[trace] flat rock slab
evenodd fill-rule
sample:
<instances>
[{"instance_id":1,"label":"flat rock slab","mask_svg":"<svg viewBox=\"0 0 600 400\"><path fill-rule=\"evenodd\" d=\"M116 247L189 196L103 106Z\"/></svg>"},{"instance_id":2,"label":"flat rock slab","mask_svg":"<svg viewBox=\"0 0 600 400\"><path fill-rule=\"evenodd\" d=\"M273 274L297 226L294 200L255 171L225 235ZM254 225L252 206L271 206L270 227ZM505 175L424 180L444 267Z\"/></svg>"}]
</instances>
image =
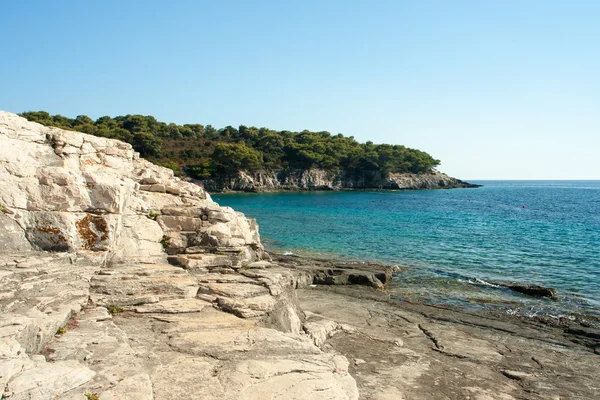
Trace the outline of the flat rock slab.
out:
<instances>
[{"instance_id":1,"label":"flat rock slab","mask_svg":"<svg viewBox=\"0 0 600 400\"><path fill-rule=\"evenodd\" d=\"M130 377L128 377L119 382L115 387L104 392L99 396L99 400L120 400L124 399L131 400L154 400L152 385L148 374L143 373Z\"/></svg>"},{"instance_id":2,"label":"flat rock slab","mask_svg":"<svg viewBox=\"0 0 600 400\"><path fill-rule=\"evenodd\" d=\"M257 284L255 282L251 283L201 283L200 286L199 293L205 293L217 296L223 296L231 298L246 298L260 296L269 294L269 290L263 286Z\"/></svg>"},{"instance_id":3,"label":"flat rock slab","mask_svg":"<svg viewBox=\"0 0 600 400\"><path fill-rule=\"evenodd\" d=\"M94 377L95 372L85 366L74 360L66 360L53 363L39 362L37 366L25 371L8 383L6 392L11 394L9 398L13 400L46 400L51 399L68 391L84 384Z\"/></svg>"},{"instance_id":4,"label":"flat rock slab","mask_svg":"<svg viewBox=\"0 0 600 400\"><path fill-rule=\"evenodd\" d=\"M591 349L573 341L560 329L541 324L524 322L511 317L499 318L473 314L422 305L390 302L381 296L369 296L369 289L363 289L364 295L349 287L318 287L299 291L298 296L302 308L307 312L306 331L313 334L324 349L336 350L354 362L350 364L349 371L355 377L362 399L565 399L596 399L599 390L600 362ZM346 329L335 329L334 323L341 325Z\"/></svg>"},{"instance_id":5,"label":"flat rock slab","mask_svg":"<svg viewBox=\"0 0 600 400\"><path fill-rule=\"evenodd\" d=\"M167 300L176 297L184 297L191 298L196 296L198 288L197 278L178 268L168 264L134 264L120 265L116 268L100 270L91 280L91 288L93 293L93 300L97 303L103 305L131 306L146 303L155 303L161 300Z\"/></svg>"},{"instance_id":6,"label":"flat rock slab","mask_svg":"<svg viewBox=\"0 0 600 400\"><path fill-rule=\"evenodd\" d=\"M164 300L157 303L147 304L134 308L135 312L140 313L163 313L168 314L191 313L198 312L207 306L212 307L211 303L195 298L185 298L183 299Z\"/></svg>"},{"instance_id":7,"label":"flat rock slab","mask_svg":"<svg viewBox=\"0 0 600 400\"><path fill-rule=\"evenodd\" d=\"M225 381L228 387L240 394L240 398L249 399L323 399L338 400L358 398L354 380L347 373L348 363L345 357L333 355L323 354L309 359L269 358L258 360L247 360L237 363L234 370L227 376Z\"/></svg>"},{"instance_id":8,"label":"flat rock slab","mask_svg":"<svg viewBox=\"0 0 600 400\"><path fill-rule=\"evenodd\" d=\"M131 342L135 352L144 360L148 360L147 368L152 383L156 400L172 400L192 397L210 400L233 399L359 399L355 380L349 375L347 358L335 353L323 352L315 346L309 338L260 326L258 320L242 319L214 308L207 307L197 313L179 314L135 314L114 316L114 320L123 331L137 340Z\"/></svg>"},{"instance_id":9,"label":"flat rock slab","mask_svg":"<svg viewBox=\"0 0 600 400\"><path fill-rule=\"evenodd\" d=\"M259 317L272 310L276 306L277 302L273 296L269 295L260 296L243 299L232 299L225 297L219 297L215 303L222 309L244 318L250 318Z\"/></svg>"},{"instance_id":10,"label":"flat rock slab","mask_svg":"<svg viewBox=\"0 0 600 400\"><path fill-rule=\"evenodd\" d=\"M207 274L198 276L198 282L203 283L232 283L236 284L238 283L261 284L254 279L239 274L227 273L229 274L215 273L211 273Z\"/></svg>"}]
</instances>

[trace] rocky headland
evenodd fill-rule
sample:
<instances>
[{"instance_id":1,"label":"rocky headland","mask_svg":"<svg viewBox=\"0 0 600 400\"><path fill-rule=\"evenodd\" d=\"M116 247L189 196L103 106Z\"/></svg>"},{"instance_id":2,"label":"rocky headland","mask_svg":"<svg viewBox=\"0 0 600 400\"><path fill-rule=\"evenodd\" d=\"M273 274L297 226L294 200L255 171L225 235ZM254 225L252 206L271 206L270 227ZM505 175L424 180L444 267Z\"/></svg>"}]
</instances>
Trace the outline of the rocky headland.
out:
<instances>
[{"instance_id":1,"label":"rocky headland","mask_svg":"<svg viewBox=\"0 0 600 400\"><path fill-rule=\"evenodd\" d=\"M513 319L488 317L423 305L391 302L384 289L395 271L392 267L269 255L263 249L255 221L234 210L217 205L201 187L173 177L172 171L141 160L127 143L35 124L13 114L0 112L0 391L2 399L140 399L494 399L527 399L594 398L598 392L600 334L592 329L556 327Z\"/></svg>"},{"instance_id":2,"label":"rocky headland","mask_svg":"<svg viewBox=\"0 0 600 400\"><path fill-rule=\"evenodd\" d=\"M332 172L319 169L291 169L287 170L278 170L240 171L236 174L199 181L208 192L227 192L231 191L254 192L337 190L409 190L432 189L470 188L480 187L480 185L468 183L439 172L423 173L418 174L408 173L390 173L385 175L375 171L366 171L359 175L343 172Z\"/></svg>"}]
</instances>

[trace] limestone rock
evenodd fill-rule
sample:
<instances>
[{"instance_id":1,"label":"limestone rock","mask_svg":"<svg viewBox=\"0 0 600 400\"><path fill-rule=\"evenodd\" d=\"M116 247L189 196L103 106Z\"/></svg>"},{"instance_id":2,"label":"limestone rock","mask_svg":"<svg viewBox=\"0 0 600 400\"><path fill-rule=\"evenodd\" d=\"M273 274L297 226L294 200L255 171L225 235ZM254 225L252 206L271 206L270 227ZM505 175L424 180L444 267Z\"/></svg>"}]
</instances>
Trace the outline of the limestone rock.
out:
<instances>
[{"instance_id":1,"label":"limestone rock","mask_svg":"<svg viewBox=\"0 0 600 400\"><path fill-rule=\"evenodd\" d=\"M156 303L145 304L135 308L135 312L140 313L162 313L171 314L184 313L199 312L205 307L211 304L200 299L188 298L184 299L177 299L161 301Z\"/></svg>"},{"instance_id":2,"label":"limestone rock","mask_svg":"<svg viewBox=\"0 0 600 400\"><path fill-rule=\"evenodd\" d=\"M537 285L512 284L511 284L505 286L517 292L531 296L541 297L556 298L556 291L554 288L550 288Z\"/></svg>"},{"instance_id":3,"label":"limestone rock","mask_svg":"<svg viewBox=\"0 0 600 400\"><path fill-rule=\"evenodd\" d=\"M407 173L403 174L392 173L384 175L376 171L371 172L365 171L360 176L348 175L342 171L337 173L314 168L306 170L276 170L240 171L235 175L224 176L203 180L202 185L211 192L235 191L256 192L281 191L315 190L368 189L392 189L399 190L464 188L477 186L437 172L418 174Z\"/></svg>"},{"instance_id":4,"label":"limestone rock","mask_svg":"<svg viewBox=\"0 0 600 400\"><path fill-rule=\"evenodd\" d=\"M227 207L219 207L199 186L176 179L171 170L154 165L138 157L130 145L119 141L56 128L45 127L12 114L0 111L0 178L4 184L0 187L0 204L2 212L3 240L2 250L27 248L24 237L32 248L53 251L75 251L88 250L108 252L108 258L116 262L126 262L130 259L144 257L146 262L162 262L166 260L162 239L171 235L174 244L170 252L184 252L188 245L187 238L211 236L216 242L206 244L210 247L237 248L240 261L254 262L264 255L255 222ZM164 209L164 214L153 215L151 211ZM191 247L201 243L189 243Z\"/></svg>"},{"instance_id":5,"label":"limestone rock","mask_svg":"<svg viewBox=\"0 0 600 400\"><path fill-rule=\"evenodd\" d=\"M502 370L501 373L510 379L519 380L517 381L532 379L534 375L520 371L506 370Z\"/></svg>"},{"instance_id":6,"label":"limestone rock","mask_svg":"<svg viewBox=\"0 0 600 400\"><path fill-rule=\"evenodd\" d=\"M27 239L24 232L15 220L5 215L4 212L0 212L0 242L6 251L15 251L24 252L32 249L31 245Z\"/></svg>"},{"instance_id":7,"label":"limestone rock","mask_svg":"<svg viewBox=\"0 0 600 400\"><path fill-rule=\"evenodd\" d=\"M9 382L7 386L6 392L10 394L9 398L15 400L45 400L53 398L72 389L79 387L89 381L95 374L93 371L73 360L50 363L42 361L32 368L23 372Z\"/></svg>"},{"instance_id":8,"label":"limestone rock","mask_svg":"<svg viewBox=\"0 0 600 400\"><path fill-rule=\"evenodd\" d=\"M100 395L99 400L119 400L123 399L134 400L152 400L154 399L151 381L148 375L143 373L134 376L125 378L121 381L113 388L104 392Z\"/></svg>"},{"instance_id":9,"label":"limestone rock","mask_svg":"<svg viewBox=\"0 0 600 400\"><path fill-rule=\"evenodd\" d=\"M316 346L322 347L326 340L335 334L342 327L337 322L329 320L322 318L316 318L313 316L312 318L308 318L303 325L303 329L312 339Z\"/></svg>"},{"instance_id":10,"label":"limestone rock","mask_svg":"<svg viewBox=\"0 0 600 400\"><path fill-rule=\"evenodd\" d=\"M10 113L0 112L0 251L0 394L4 399L81 399L90 394L102 399L177 399L190 397L208 399L288 398L355 399L359 396L346 359L337 353L321 351L301 329L304 317L296 298L297 274L271 262L260 243L257 222L228 207L219 207L201 187L175 178L172 171L142 160L127 143L39 125Z\"/></svg>"}]
</instances>

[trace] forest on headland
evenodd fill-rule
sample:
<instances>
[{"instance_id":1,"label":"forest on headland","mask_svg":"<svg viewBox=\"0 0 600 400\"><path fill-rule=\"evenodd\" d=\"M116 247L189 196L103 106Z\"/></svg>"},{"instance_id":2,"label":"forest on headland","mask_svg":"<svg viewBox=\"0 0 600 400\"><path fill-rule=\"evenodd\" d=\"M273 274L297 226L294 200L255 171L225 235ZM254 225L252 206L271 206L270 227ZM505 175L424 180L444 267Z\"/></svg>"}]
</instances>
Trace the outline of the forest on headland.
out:
<instances>
[{"instance_id":1,"label":"forest on headland","mask_svg":"<svg viewBox=\"0 0 600 400\"><path fill-rule=\"evenodd\" d=\"M117 139L130 143L141 156L155 163L172 169L176 175L186 175L196 179L204 179L236 173L240 170L250 171L288 169L307 169L316 168L336 172L343 171L351 175L366 171L377 171L383 174L394 173L424 173L431 172L441 163L425 152L399 145L359 143L353 137L330 133L326 131L314 132L306 130L300 132L282 131L240 125L236 128L232 126L217 129L210 125L194 124L178 125L159 121L152 116L132 115L112 117L104 116L94 120L84 114L73 118L50 114L44 111L20 113L25 119L45 125L82 132L97 136Z\"/></svg>"}]
</instances>

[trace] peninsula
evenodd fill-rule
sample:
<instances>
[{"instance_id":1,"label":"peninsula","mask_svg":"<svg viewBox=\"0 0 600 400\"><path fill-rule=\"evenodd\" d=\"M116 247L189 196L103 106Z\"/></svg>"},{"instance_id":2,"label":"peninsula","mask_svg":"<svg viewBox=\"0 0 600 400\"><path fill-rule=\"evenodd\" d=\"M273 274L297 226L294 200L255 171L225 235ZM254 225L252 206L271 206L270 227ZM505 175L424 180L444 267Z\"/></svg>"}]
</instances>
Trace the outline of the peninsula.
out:
<instances>
[{"instance_id":1,"label":"peninsula","mask_svg":"<svg viewBox=\"0 0 600 400\"><path fill-rule=\"evenodd\" d=\"M382 265L328 261L269 255L262 246L256 222L231 208L218 206L201 187L174 176L173 170L152 164L125 142L30 122L14 114L0 111L0 392L3 399L137 400L198 399L527 399L594 398L598 392L600 332L581 326L553 326L511 318L470 314L432 306L392 302L384 289L396 270Z\"/></svg>"}]
</instances>

